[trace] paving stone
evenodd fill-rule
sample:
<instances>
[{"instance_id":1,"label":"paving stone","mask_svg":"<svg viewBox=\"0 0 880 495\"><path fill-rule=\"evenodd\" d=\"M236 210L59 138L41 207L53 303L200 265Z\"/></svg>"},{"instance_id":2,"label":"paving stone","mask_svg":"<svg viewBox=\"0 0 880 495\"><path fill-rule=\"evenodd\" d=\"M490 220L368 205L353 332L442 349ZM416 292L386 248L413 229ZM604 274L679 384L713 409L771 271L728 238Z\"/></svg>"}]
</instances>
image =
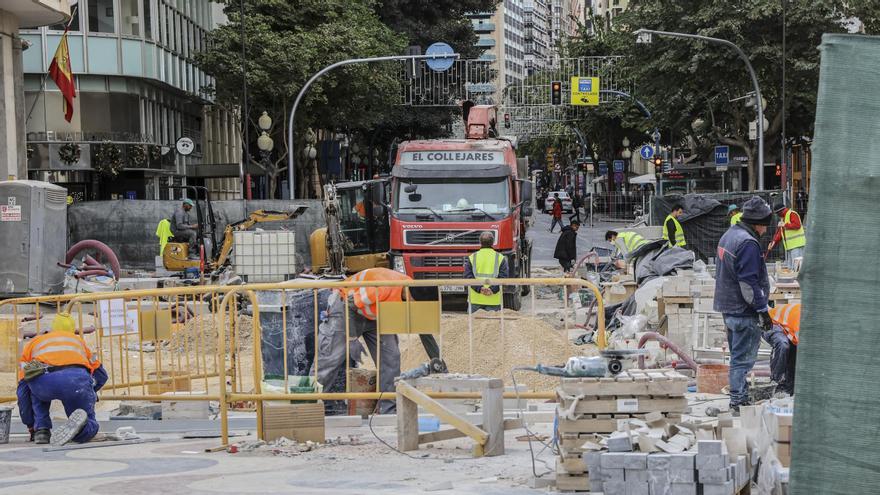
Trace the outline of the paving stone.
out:
<instances>
[{"instance_id":1,"label":"paving stone","mask_svg":"<svg viewBox=\"0 0 880 495\"><path fill-rule=\"evenodd\" d=\"M698 471L698 481L705 484L724 483L728 481L732 481L729 468L717 470L702 470Z\"/></svg>"},{"instance_id":2,"label":"paving stone","mask_svg":"<svg viewBox=\"0 0 880 495\"><path fill-rule=\"evenodd\" d=\"M645 481L634 481L626 480L625 483L625 491L626 495L650 495L648 483Z\"/></svg>"},{"instance_id":3,"label":"paving stone","mask_svg":"<svg viewBox=\"0 0 880 495\"><path fill-rule=\"evenodd\" d=\"M634 453L625 453L624 460L624 469L638 469L643 470L647 469L647 463L648 453Z\"/></svg>"},{"instance_id":4,"label":"paving stone","mask_svg":"<svg viewBox=\"0 0 880 495\"><path fill-rule=\"evenodd\" d=\"M671 484L667 481L655 481L653 480L648 482L649 490L649 495L671 495Z\"/></svg>"},{"instance_id":5,"label":"paving stone","mask_svg":"<svg viewBox=\"0 0 880 495\"><path fill-rule=\"evenodd\" d=\"M618 468L623 469L624 465L625 453L605 452L601 455L600 467L605 468Z\"/></svg>"},{"instance_id":6,"label":"paving stone","mask_svg":"<svg viewBox=\"0 0 880 495\"><path fill-rule=\"evenodd\" d=\"M684 453L669 454L670 463L670 469L691 470L695 469L695 454L691 452Z\"/></svg>"},{"instance_id":7,"label":"paving stone","mask_svg":"<svg viewBox=\"0 0 880 495\"><path fill-rule=\"evenodd\" d=\"M721 484L708 484L704 483L702 486L702 495L734 495L735 491L734 482L731 480Z\"/></svg>"},{"instance_id":8,"label":"paving stone","mask_svg":"<svg viewBox=\"0 0 880 495\"><path fill-rule=\"evenodd\" d=\"M697 483L670 483L670 495L697 495Z\"/></svg>"},{"instance_id":9,"label":"paving stone","mask_svg":"<svg viewBox=\"0 0 880 495\"><path fill-rule=\"evenodd\" d=\"M697 453L700 455L716 455L727 454L726 449L722 440L699 440L697 443Z\"/></svg>"},{"instance_id":10,"label":"paving stone","mask_svg":"<svg viewBox=\"0 0 880 495\"><path fill-rule=\"evenodd\" d=\"M624 469L620 468L602 468L601 470L602 476L603 481L624 481L625 479Z\"/></svg>"},{"instance_id":11,"label":"paving stone","mask_svg":"<svg viewBox=\"0 0 880 495\"><path fill-rule=\"evenodd\" d=\"M726 454L718 455L706 455L698 454L695 459L696 470L716 470L724 468L728 466L730 462L728 457Z\"/></svg>"},{"instance_id":12,"label":"paving stone","mask_svg":"<svg viewBox=\"0 0 880 495\"><path fill-rule=\"evenodd\" d=\"M643 470L625 469L625 480L630 481L637 481L647 483L648 479L648 471Z\"/></svg>"},{"instance_id":13,"label":"paving stone","mask_svg":"<svg viewBox=\"0 0 880 495\"><path fill-rule=\"evenodd\" d=\"M586 465L590 468L597 467L601 465L601 461L602 453L600 452L594 452L593 451L584 453L583 457Z\"/></svg>"},{"instance_id":14,"label":"paving stone","mask_svg":"<svg viewBox=\"0 0 880 495\"><path fill-rule=\"evenodd\" d=\"M626 495L626 485L624 481L604 481L603 484L604 495Z\"/></svg>"},{"instance_id":15,"label":"paving stone","mask_svg":"<svg viewBox=\"0 0 880 495\"><path fill-rule=\"evenodd\" d=\"M650 470L665 470L670 468L671 462L670 454L663 454L653 453L648 456L647 461L647 468Z\"/></svg>"},{"instance_id":16,"label":"paving stone","mask_svg":"<svg viewBox=\"0 0 880 495\"><path fill-rule=\"evenodd\" d=\"M670 469L667 473L671 482L676 483L691 483L695 482L696 471L692 468L690 469Z\"/></svg>"},{"instance_id":17,"label":"paving stone","mask_svg":"<svg viewBox=\"0 0 880 495\"><path fill-rule=\"evenodd\" d=\"M607 445L609 452L632 452L632 443L631 439L629 435L624 436L608 438L607 441Z\"/></svg>"}]
</instances>

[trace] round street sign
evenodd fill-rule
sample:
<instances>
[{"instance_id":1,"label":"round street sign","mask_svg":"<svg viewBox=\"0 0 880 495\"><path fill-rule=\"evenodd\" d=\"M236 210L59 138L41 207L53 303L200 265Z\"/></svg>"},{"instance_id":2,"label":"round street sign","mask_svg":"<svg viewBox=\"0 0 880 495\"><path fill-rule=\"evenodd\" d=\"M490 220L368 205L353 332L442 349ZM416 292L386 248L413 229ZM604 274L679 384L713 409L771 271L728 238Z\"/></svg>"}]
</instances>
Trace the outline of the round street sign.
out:
<instances>
[{"instance_id":1,"label":"round street sign","mask_svg":"<svg viewBox=\"0 0 880 495\"><path fill-rule=\"evenodd\" d=\"M454 57L437 58L429 58L425 60L429 68L437 72L443 72L451 68L455 61ZM442 55L450 55L454 54L454 51L450 45L442 42L438 42L429 46L424 54L437 56Z\"/></svg>"},{"instance_id":2,"label":"round street sign","mask_svg":"<svg viewBox=\"0 0 880 495\"><path fill-rule=\"evenodd\" d=\"M191 154L194 150L194 143L192 139L188 137L182 137L177 140L175 147L178 153L185 156Z\"/></svg>"},{"instance_id":3,"label":"round street sign","mask_svg":"<svg viewBox=\"0 0 880 495\"><path fill-rule=\"evenodd\" d=\"M646 160L650 160L654 154L654 149L652 145L645 144L640 148L639 153L641 157Z\"/></svg>"}]
</instances>

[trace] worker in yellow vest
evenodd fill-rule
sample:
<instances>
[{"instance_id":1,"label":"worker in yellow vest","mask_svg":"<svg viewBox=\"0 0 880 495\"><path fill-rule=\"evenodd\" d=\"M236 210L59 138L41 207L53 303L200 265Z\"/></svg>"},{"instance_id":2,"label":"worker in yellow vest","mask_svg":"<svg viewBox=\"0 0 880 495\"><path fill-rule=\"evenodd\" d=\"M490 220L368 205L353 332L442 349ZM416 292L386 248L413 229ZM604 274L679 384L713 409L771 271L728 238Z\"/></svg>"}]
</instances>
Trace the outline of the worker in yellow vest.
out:
<instances>
[{"instance_id":1,"label":"worker in yellow vest","mask_svg":"<svg viewBox=\"0 0 880 495\"><path fill-rule=\"evenodd\" d=\"M619 232L608 230L605 235L606 241L614 245L615 249L613 256L616 258L621 258L625 259L629 258L631 254L649 242L643 236L636 232L632 231L625 231Z\"/></svg>"},{"instance_id":2,"label":"worker in yellow vest","mask_svg":"<svg viewBox=\"0 0 880 495\"><path fill-rule=\"evenodd\" d=\"M763 338L771 347L771 357L770 362L771 378L777 385L777 392L789 395L794 395L794 386L797 348L799 341L798 337L801 308L800 303L779 305L769 310L769 314L772 320L772 328L763 332Z\"/></svg>"},{"instance_id":3,"label":"worker in yellow vest","mask_svg":"<svg viewBox=\"0 0 880 495\"><path fill-rule=\"evenodd\" d=\"M730 226L735 225L740 222L742 217L742 213L739 208L737 204L732 204L728 206L728 216L730 220Z\"/></svg>"},{"instance_id":4,"label":"worker in yellow vest","mask_svg":"<svg viewBox=\"0 0 880 495\"><path fill-rule=\"evenodd\" d=\"M494 237L493 232L485 231L479 237L481 249L465 258L464 271L464 279L508 278L508 265L505 256L493 249ZM468 297L469 311L474 312L481 309L491 311L498 311L502 308L503 296L500 286L480 284L468 287Z\"/></svg>"},{"instance_id":5,"label":"worker in yellow vest","mask_svg":"<svg viewBox=\"0 0 880 495\"><path fill-rule=\"evenodd\" d=\"M663 239L667 241L670 247L676 246L681 247L686 247L686 242L683 228L678 219L685 212L681 204L674 204L671 211L664 221L663 230Z\"/></svg>"},{"instance_id":6,"label":"worker in yellow vest","mask_svg":"<svg viewBox=\"0 0 880 495\"><path fill-rule=\"evenodd\" d=\"M781 241L785 251L785 264L790 269L794 269L795 259L803 257L806 243L805 231L800 217L797 212L787 207L782 202L775 204L774 211L780 218L775 235L768 247L768 253Z\"/></svg>"}]
</instances>

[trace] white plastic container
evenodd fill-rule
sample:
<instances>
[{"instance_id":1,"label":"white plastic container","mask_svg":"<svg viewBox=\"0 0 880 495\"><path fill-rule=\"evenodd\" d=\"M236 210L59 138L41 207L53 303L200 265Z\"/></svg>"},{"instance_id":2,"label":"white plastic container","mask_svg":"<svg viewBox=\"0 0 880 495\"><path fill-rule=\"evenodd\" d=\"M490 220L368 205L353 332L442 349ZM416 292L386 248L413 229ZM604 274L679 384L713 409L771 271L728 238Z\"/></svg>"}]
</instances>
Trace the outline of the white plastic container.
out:
<instances>
[{"instance_id":1,"label":"white plastic container","mask_svg":"<svg viewBox=\"0 0 880 495\"><path fill-rule=\"evenodd\" d=\"M294 233L289 231L235 231L234 235L233 254L233 268L237 274L250 283L269 282L281 282L294 277L296 273L296 253Z\"/></svg>"}]
</instances>

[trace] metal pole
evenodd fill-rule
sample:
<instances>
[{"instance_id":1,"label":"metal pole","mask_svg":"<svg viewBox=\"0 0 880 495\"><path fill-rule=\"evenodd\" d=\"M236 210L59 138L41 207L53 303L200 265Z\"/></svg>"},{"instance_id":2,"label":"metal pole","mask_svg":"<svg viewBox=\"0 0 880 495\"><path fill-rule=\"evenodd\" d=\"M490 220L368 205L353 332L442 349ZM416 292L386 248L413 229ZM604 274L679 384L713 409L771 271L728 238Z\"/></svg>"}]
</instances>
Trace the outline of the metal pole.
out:
<instances>
[{"instance_id":1,"label":"metal pole","mask_svg":"<svg viewBox=\"0 0 880 495\"><path fill-rule=\"evenodd\" d=\"M782 0L782 80L781 97L782 101L781 110L781 169L785 181L781 186L792 198L793 192L791 186L793 183L791 173L788 169L788 164L785 139L786 131L786 112L787 108L785 91L786 87L786 8L787 0Z\"/></svg>"},{"instance_id":2,"label":"metal pole","mask_svg":"<svg viewBox=\"0 0 880 495\"><path fill-rule=\"evenodd\" d=\"M294 124L296 111L301 101L309 87L319 78L326 73L338 67L355 64L364 63L405 60L458 58L459 54L454 53L450 54L424 55L391 56L351 59L345 60L328 65L313 75L303 86L299 92L294 102L289 116L288 129L288 182L290 198L291 200L295 198L295 187L294 164L295 149L294 142Z\"/></svg>"},{"instance_id":3,"label":"metal pole","mask_svg":"<svg viewBox=\"0 0 880 495\"><path fill-rule=\"evenodd\" d=\"M756 97L757 121L758 161L758 170L757 174L759 191L764 189L764 136L762 98L759 85L756 74L748 58L742 50L735 44L727 40L716 38L692 34L673 32L660 31L647 29L638 29L633 34L647 33L670 37L700 40L706 42L720 44L734 50L743 61L748 69L753 87Z\"/></svg>"},{"instance_id":4,"label":"metal pole","mask_svg":"<svg viewBox=\"0 0 880 495\"><path fill-rule=\"evenodd\" d=\"M246 41L245 18L245 7L244 0L240 0L241 49L242 65L243 90L242 111L242 133L243 137L242 148L242 157L239 169L240 175L240 184L243 202L246 198L245 183L245 169L249 159L249 153L248 148L249 144L248 105L248 91L246 67ZM247 210L243 213L247 216Z\"/></svg>"}]
</instances>

